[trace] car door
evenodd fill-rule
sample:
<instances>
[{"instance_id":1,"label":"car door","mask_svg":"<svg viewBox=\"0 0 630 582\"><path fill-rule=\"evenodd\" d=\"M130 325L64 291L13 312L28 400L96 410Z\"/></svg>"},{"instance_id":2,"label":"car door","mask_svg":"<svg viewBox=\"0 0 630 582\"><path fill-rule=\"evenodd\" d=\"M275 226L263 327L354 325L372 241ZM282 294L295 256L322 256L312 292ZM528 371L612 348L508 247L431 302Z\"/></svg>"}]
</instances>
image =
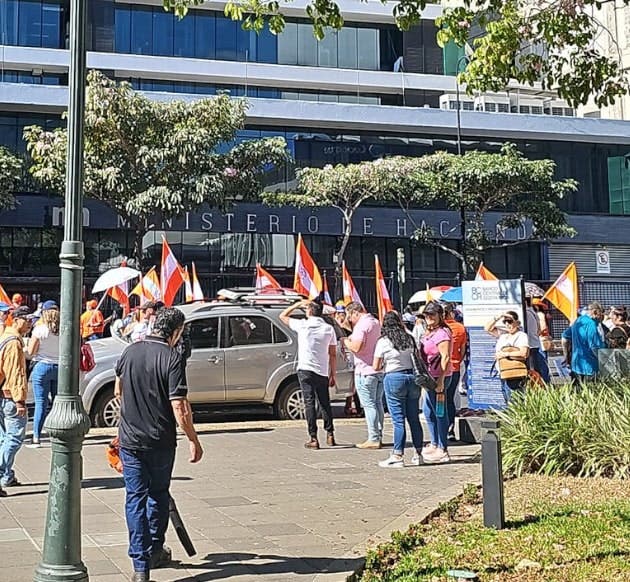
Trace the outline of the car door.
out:
<instances>
[{"instance_id":1,"label":"car door","mask_svg":"<svg viewBox=\"0 0 630 582\"><path fill-rule=\"evenodd\" d=\"M224 316L225 368L227 398L228 402L263 401L268 380L277 368L292 361L295 356L295 347L287 335L277 327L269 317L260 314Z\"/></svg>"},{"instance_id":2,"label":"car door","mask_svg":"<svg viewBox=\"0 0 630 582\"><path fill-rule=\"evenodd\" d=\"M217 403L224 402L226 398L225 383L225 356L224 351L220 346L219 340L221 331L221 316L209 316L203 318L195 319L187 323L186 333L191 346L191 354L187 363L187 378L189 390L189 400L193 403Z\"/></svg>"}]
</instances>

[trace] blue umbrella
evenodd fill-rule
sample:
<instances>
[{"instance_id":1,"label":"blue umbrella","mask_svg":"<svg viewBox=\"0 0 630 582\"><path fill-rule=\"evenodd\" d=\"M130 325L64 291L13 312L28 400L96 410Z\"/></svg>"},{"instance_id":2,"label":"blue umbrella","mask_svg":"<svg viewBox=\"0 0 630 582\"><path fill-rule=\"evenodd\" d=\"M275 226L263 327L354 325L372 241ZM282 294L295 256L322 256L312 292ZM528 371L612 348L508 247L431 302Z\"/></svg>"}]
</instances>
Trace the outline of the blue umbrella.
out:
<instances>
[{"instance_id":1,"label":"blue umbrella","mask_svg":"<svg viewBox=\"0 0 630 582\"><path fill-rule=\"evenodd\" d=\"M462 294L462 287L453 287L442 294L439 301L443 302L462 303L463 299Z\"/></svg>"}]
</instances>

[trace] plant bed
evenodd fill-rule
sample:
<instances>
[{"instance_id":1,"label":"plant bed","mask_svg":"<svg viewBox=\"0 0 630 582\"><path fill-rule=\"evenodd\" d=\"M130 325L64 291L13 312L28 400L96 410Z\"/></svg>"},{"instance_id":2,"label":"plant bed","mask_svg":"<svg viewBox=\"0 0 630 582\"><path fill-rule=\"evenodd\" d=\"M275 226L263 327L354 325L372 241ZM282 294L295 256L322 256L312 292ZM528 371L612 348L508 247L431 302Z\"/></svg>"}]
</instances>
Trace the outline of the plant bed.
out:
<instances>
[{"instance_id":1,"label":"plant bed","mask_svg":"<svg viewBox=\"0 0 630 582\"><path fill-rule=\"evenodd\" d=\"M441 506L439 512L425 524L412 524L406 532L395 532L390 542L383 544L368 552L365 569L358 579L364 582L389 581L394 582L453 581L458 579L447 575L448 570L463 570L475 573L478 581L559 582L574 582L623 581L630 580L630 482L617 479L561 477L527 475L505 483L507 528L499 531L483 527L481 498L475 486L466 486L464 495Z\"/></svg>"}]
</instances>

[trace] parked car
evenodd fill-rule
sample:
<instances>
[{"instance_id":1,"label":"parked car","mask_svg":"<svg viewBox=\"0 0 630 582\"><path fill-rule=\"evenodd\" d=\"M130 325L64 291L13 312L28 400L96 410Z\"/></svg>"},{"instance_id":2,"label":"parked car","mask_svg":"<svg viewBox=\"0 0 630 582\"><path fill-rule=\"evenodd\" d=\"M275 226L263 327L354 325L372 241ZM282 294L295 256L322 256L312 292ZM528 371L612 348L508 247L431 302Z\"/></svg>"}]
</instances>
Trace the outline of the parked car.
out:
<instances>
[{"instance_id":1,"label":"parked car","mask_svg":"<svg viewBox=\"0 0 630 582\"><path fill-rule=\"evenodd\" d=\"M304 404L296 373L297 347L297 335L280 320L279 315L287 304L258 304L254 302L235 301L218 303L197 303L180 306L186 317L186 333L192 351L187 364L188 397L193 407L203 408L261 404L271 406L278 419L304 419ZM97 363L94 369L82 377L80 388L85 408L95 427L111 427L117 424L121 405L114 396L115 364L127 344L123 339L113 337L90 342ZM337 386L331 387L331 400L343 400L350 394L351 366L342 351L338 348L337 365ZM338 339L344 334L334 321L326 316L327 320L336 328Z\"/></svg>"}]
</instances>

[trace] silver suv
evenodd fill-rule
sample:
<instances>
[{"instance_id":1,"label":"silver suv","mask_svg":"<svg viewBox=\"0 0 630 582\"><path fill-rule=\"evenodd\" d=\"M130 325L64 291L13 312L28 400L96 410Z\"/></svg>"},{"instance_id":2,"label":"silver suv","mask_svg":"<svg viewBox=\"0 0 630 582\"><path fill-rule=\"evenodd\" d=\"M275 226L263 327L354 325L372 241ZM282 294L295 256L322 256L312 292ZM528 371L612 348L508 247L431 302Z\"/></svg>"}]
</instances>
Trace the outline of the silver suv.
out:
<instances>
[{"instance_id":1,"label":"silver suv","mask_svg":"<svg viewBox=\"0 0 630 582\"><path fill-rule=\"evenodd\" d=\"M188 340L192 349L187 368L189 399L194 407L224 407L238 405L262 404L272 406L276 417L282 419L304 419L304 404L296 373L297 335L279 320L279 315L286 305L266 305L229 302L224 303L197 303L178 307L185 313ZM119 414L119 403L113 395L115 364L127 344L120 338L114 337L91 342L97 366L82 378L81 389L84 404L94 427L109 427L117 425ZM352 370L341 349L337 351L337 386L331 388L331 399L340 400L348 396ZM333 320L324 316L335 328L339 339L344 334Z\"/></svg>"}]
</instances>

